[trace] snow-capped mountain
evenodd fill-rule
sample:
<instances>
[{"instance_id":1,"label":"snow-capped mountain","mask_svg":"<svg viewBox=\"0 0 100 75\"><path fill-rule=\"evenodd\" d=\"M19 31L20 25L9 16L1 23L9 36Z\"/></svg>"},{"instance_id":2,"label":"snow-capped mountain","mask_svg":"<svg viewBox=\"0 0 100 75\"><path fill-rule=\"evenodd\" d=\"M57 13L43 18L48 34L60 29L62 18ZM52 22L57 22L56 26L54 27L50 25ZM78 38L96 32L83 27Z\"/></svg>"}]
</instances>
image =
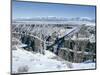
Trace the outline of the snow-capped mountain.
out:
<instances>
[{"instance_id":1,"label":"snow-capped mountain","mask_svg":"<svg viewBox=\"0 0 100 75\"><path fill-rule=\"evenodd\" d=\"M93 19L86 17L80 17L70 18L58 17L53 16L50 16L46 17L41 17L29 18L17 18L13 20L16 21L20 21L18 20L23 21L82 21L95 22L95 19Z\"/></svg>"}]
</instances>

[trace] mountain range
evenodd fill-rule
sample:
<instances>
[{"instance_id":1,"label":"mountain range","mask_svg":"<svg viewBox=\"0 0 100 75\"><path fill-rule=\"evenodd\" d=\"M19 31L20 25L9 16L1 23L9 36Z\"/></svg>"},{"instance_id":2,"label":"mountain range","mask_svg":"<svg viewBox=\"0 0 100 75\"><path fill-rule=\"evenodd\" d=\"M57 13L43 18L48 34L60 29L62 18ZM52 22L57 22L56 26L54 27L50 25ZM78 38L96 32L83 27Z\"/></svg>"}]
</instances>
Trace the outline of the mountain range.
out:
<instances>
[{"instance_id":1,"label":"mountain range","mask_svg":"<svg viewBox=\"0 0 100 75\"><path fill-rule=\"evenodd\" d=\"M33 18L17 18L12 20L17 21L82 21L95 22L95 19L93 19L86 17L82 17L70 18L58 17L37 17Z\"/></svg>"}]
</instances>

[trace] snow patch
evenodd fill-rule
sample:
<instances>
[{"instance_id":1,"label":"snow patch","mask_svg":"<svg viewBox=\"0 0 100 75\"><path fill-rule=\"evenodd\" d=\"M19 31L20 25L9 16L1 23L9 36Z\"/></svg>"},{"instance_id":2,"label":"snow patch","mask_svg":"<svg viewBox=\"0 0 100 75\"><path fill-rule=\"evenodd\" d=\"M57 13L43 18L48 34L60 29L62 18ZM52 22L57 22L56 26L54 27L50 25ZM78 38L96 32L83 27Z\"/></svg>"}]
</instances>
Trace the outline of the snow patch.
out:
<instances>
[{"instance_id":1,"label":"snow patch","mask_svg":"<svg viewBox=\"0 0 100 75\"><path fill-rule=\"evenodd\" d=\"M54 71L69 70L73 70L88 69L95 69L95 63L92 62L88 63L84 63L86 62L82 63L73 63L65 61L58 60L56 59L52 59L52 58L57 56L51 52L46 50L45 53L45 55L43 55L39 53L35 53L27 51L23 49L17 47L17 50L12 50L12 58L13 56L12 61L12 73L21 73L25 72L23 73L28 72L39 72ZM68 67L68 62L71 66L72 67Z\"/></svg>"},{"instance_id":2,"label":"snow patch","mask_svg":"<svg viewBox=\"0 0 100 75\"><path fill-rule=\"evenodd\" d=\"M32 53L18 48L18 50L13 50L12 56L13 54L12 65L12 71L13 73L26 72L24 71L29 72L38 72L53 71L66 70L70 69L66 66L68 65L64 63L64 62L56 60L57 59L51 59L50 60L51 56L53 56L51 57L56 56L48 51L46 51L46 55L44 55L37 53Z\"/></svg>"}]
</instances>

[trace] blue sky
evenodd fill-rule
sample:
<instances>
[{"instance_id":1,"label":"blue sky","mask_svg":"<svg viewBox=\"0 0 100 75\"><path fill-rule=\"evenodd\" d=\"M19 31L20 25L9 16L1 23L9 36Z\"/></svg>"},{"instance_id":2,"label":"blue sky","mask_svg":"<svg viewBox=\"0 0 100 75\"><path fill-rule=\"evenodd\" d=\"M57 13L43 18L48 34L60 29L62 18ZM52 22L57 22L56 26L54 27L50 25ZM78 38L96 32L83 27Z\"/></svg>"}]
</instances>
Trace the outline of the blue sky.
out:
<instances>
[{"instance_id":1,"label":"blue sky","mask_svg":"<svg viewBox=\"0 0 100 75\"><path fill-rule=\"evenodd\" d=\"M65 4L67 5L63 4L58 4L44 3L29 2L27 2L13 1L12 4L12 15L13 19L16 18L27 18L42 17L52 16L59 17L71 18L78 17L88 17L94 19L95 19L95 6L87 6L73 5Z\"/></svg>"}]
</instances>

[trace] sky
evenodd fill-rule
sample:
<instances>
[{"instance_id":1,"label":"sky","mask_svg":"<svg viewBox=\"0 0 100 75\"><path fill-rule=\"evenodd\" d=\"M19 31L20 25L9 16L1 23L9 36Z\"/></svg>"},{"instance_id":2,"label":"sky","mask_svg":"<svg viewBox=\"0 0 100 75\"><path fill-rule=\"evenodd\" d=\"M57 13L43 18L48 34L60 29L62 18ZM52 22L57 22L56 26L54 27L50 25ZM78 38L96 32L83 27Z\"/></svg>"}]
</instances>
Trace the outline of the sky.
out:
<instances>
[{"instance_id":1,"label":"sky","mask_svg":"<svg viewBox=\"0 0 100 75\"><path fill-rule=\"evenodd\" d=\"M90 18L95 19L95 10L96 10L95 6L78 5L65 4L61 4L47 3L30 2L26 2L16 1L14 0L12 3L12 17L13 19L20 18L28 18L43 17L53 16L58 17L70 18L81 17L86 17Z\"/></svg>"}]
</instances>

